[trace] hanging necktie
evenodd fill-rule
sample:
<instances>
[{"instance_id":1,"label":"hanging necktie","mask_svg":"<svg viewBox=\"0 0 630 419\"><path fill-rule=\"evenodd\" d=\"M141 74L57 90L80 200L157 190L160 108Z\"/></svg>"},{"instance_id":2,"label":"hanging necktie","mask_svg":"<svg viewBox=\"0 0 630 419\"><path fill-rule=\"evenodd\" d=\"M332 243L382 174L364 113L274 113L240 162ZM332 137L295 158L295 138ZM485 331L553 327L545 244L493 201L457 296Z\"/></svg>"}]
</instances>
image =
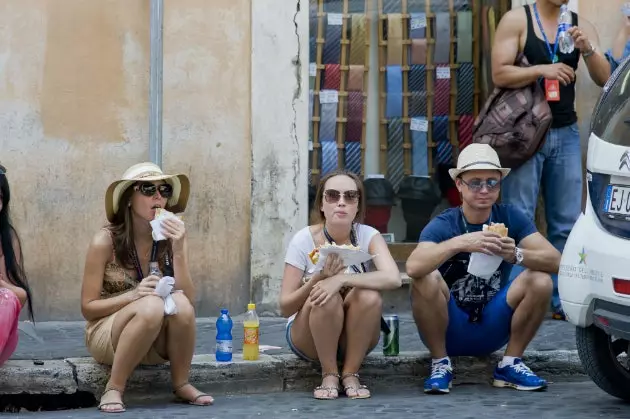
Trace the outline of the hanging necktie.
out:
<instances>
[{"instance_id":1,"label":"hanging necktie","mask_svg":"<svg viewBox=\"0 0 630 419\"><path fill-rule=\"evenodd\" d=\"M435 73L435 85L434 106L433 110L435 115L449 115L450 111L450 93L451 89L450 84L450 78L444 78L449 74L450 70L448 66L437 66Z\"/></svg>"},{"instance_id":2,"label":"hanging necktie","mask_svg":"<svg viewBox=\"0 0 630 419\"><path fill-rule=\"evenodd\" d=\"M346 133L345 142L361 142L363 123L363 92L349 92L347 102L347 114Z\"/></svg>"},{"instance_id":3,"label":"hanging necktie","mask_svg":"<svg viewBox=\"0 0 630 419\"><path fill-rule=\"evenodd\" d=\"M458 136L460 151L468 145L472 143L472 132L474 121L474 117L471 115L459 115L458 130Z\"/></svg>"},{"instance_id":4,"label":"hanging necktie","mask_svg":"<svg viewBox=\"0 0 630 419\"><path fill-rule=\"evenodd\" d=\"M472 62L472 53L473 45L472 41L473 35L472 26L473 28L472 13L468 11L457 12L457 41L456 48L457 54L456 59L458 63Z\"/></svg>"},{"instance_id":5,"label":"hanging necktie","mask_svg":"<svg viewBox=\"0 0 630 419\"><path fill-rule=\"evenodd\" d=\"M340 64L326 64L324 74L324 81L323 88L329 90L335 90L339 91L340 88L341 76Z\"/></svg>"},{"instance_id":6,"label":"hanging necktie","mask_svg":"<svg viewBox=\"0 0 630 419\"><path fill-rule=\"evenodd\" d=\"M360 15L356 14L351 16L351 33L350 56L350 64L359 65L365 65L366 37L366 29L365 27L366 19L365 15Z\"/></svg>"},{"instance_id":7,"label":"hanging necktie","mask_svg":"<svg viewBox=\"0 0 630 419\"><path fill-rule=\"evenodd\" d=\"M414 130L411 130L412 150L412 174L415 176L429 176L428 159L428 145L427 132Z\"/></svg>"},{"instance_id":8,"label":"hanging necktie","mask_svg":"<svg viewBox=\"0 0 630 419\"><path fill-rule=\"evenodd\" d=\"M349 65L348 79L347 90L350 91L363 91L363 86L365 67L362 65Z\"/></svg>"},{"instance_id":9,"label":"hanging necktie","mask_svg":"<svg viewBox=\"0 0 630 419\"><path fill-rule=\"evenodd\" d=\"M409 91L418 92L426 90L426 73L424 65L411 65L409 70L408 77L408 87Z\"/></svg>"},{"instance_id":10,"label":"hanging necktie","mask_svg":"<svg viewBox=\"0 0 630 419\"><path fill-rule=\"evenodd\" d=\"M387 17L387 65L402 65L403 45L403 33L402 14L389 14Z\"/></svg>"},{"instance_id":11,"label":"hanging necktie","mask_svg":"<svg viewBox=\"0 0 630 419\"><path fill-rule=\"evenodd\" d=\"M320 142L329 141L335 141L336 137L337 115L338 103L320 103L320 115L321 113L320 121L319 140ZM321 94L326 91L323 91L319 94L321 98Z\"/></svg>"},{"instance_id":12,"label":"hanging necktie","mask_svg":"<svg viewBox=\"0 0 630 419\"><path fill-rule=\"evenodd\" d=\"M434 64L446 64L450 63L450 13L436 13L436 35L434 53Z\"/></svg>"},{"instance_id":13,"label":"hanging necktie","mask_svg":"<svg viewBox=\"0 0 630 419\"><path fill-rule=\"evenodd\" d=\"M427 116L427 95L425 90L420 92L410 92L409 101L409 117Z\"/></svg>"},{"instance_id":14,"label":"hanging necktie","mask_svg":"<svg viewBox=\"0 0 630 419\"><path fill-rule=\"evenodd\" d=\"M448 1L444 0L440 1L431 0L431 11L435 13L440 12L448 12L450 11L450 7L449 3L452 1Z\"/></svg>"},{"instance_id":15,"label":"hanging necktie","mask_svg":"<svg viewBox=\"0 0 630 419\"><path fill-rule=\"evenodd\" d=\"M426 13L411 13L410 17L409 34L409 39L422 39L426 38L426 24L427 22Z\"/></svg>"},{"instance_id":16,"label":"hanging necktie","mask_svg":"<svg viewBox=\"0 0 630 419\"><path fill-rule=\"evenodd\" d=\"M426 10L425 5L426 0L407 0L407 11L412 14L420 12L424 12Z\"/></svg>"},{"instance_id":17,"label":"hanging necktie","mask_svg":"<svg viewBox=\"0 0 630 419\"><path fill-rule=\"evenodd\" d=\"M472 63L460 63L459 67L456 71L457 75L457 87L456 108L456 112L458 115L467 114L473 114L474 88L474 69Z\"/></svg>"},{"instance_id":18,"label":"hanging necktie","mask_svg":"<svg viewBox=\"0 0 630 419\"><path fill-rule=\"evenodd\" d=\"M345 169L354 173L360 176L361 170L361 143L357 142L350 142L345 144Z\"/></svg>"},{"instance_id":19,"label":"hanging necktie","mask_svg":"<svg viewBox=\"0 0 630 419\"><path fill-rule=\"evenodd\" d=\"M439 164L452 164L452 146L448 137L448 127L449 125L448 116L440 116L434 117L433 124L433 140L435 144L435 161Z\"/></svg>"},{"instance_id":20,"label":"hanging necktie","mask_svg":"<svg viewBox=\"0 0 630 419\"><path fill-rule=\"evenodd\" d=\"M385 14L398 13L402 13L402 7L401 0L383 0L383 13Z\"/></svg>"},{"instance_id":21,"label":"hanging necktie","mask_svg":"<svg viewBox=\"0 0 630 419\"><path fill-rule=\"evenodd\" d=\"M427 19L425 13L412 13L410 17L409 34L411 41L409 57L409 64L426 64L427 60L427 52L426 27Z\"/></svg>"},{"instance_id":22,"label":"hanging necktie","mask_svg":"<svg viewBox=\"0 0 630 419\"><path fill-rule=\"evenodd\" d=\"M342 28L342 25L334 25L328 24L325 19L326 30L325 33L325 41L323 51L323 64L340 64Z\"/></svg>"},{"instance_id":23,"label":"hanging necktie","mask_svg":"<svg viewBox=\"0 0 630 419\"><path fill-rule=\"evenodd\" d=\"M322 169L322 175L325 175L330 172L338 168L337 145L336 141L325 141L321 143L322 157L321 171Z\"/></svg>"},{"instance_id":24,"label":"hanging necktie","mask_svg":"<svg viewBox=\"0 0 630 419\"><path fill-rule=\"evenodd\" d=\"M410 64L420 64L424 65L427 61L427 51L428 53L427 40L425 39L412 39L410 49Z\"/></svg>"},{"instance_id":25,"label":"hanging necktie","mask_svg":"<svg viewBox=\"0 0 630 419\"><path fill-rule=\"evenodd\" d=\"M313 125L312 121L313 117L314 102L314 94L313 89L309 90L309 102L308 106L309 118L309 142L313 142Z\"/></svg>"},{"instance_id":26,"label":"hanging necktie","mask_svg":"<svg viewBox=\"0 0 630 419\"><path fill-rule=\"evenodd\" d=\"M365 13L365 0L349 0L348 9L348 13Z\"/></svg>"},{"instance_id":27,"label":"hanging necktie","mask_svg":"<svg viewBox=\"0 0 630 419\"><path fill-rule=\"evenodd\" d=\"M469 0L453 0L453 10L457 12L460 11L471 11L471 4L469 3L473 3Z\"/></svg>"},{"instance_id":28,"label":"hanging necktie","mask_svg":"<svg viewBox=\"0 0 630 419\"><path fill-rule=\"evenodd\" d=\"M316 61L317 47L316 36L313 36L309 37L309 60L310 62L314 62Z\"/></svg>"},{"instance_id":29,"label":"hanging necktie","mask_svg":"<svg viewBox=\"0 0 630 419\"><path fill-rule=\"evenodd\" d=\"M324 12L329 13L342 13L343 11L343 0L325 0L324 3Z\"/></svg>"},{"instance_id":30,"label":"hanging necktie","mask_svg":"<svg viewBox=\"0 0 630 419\"><path fill-rule=\"evenodd\" d=\"M403 179L404 160L403 143L403 127L401 118L392 118L388 124L387 162L388 174L388 179L396 191Z\"/></svg>"},{"instance_id":31,"label":"hanging necktie","mask_svg":"<svg viewBox=\"0 0 630 419\"><path fill-rule=\"evenodd\" d=\"M388 66L386 70L386 86L387 90L386 105L386 118L397 117L402 117L403 109L402 74L402 70L401 66Z\"/></svg>"}]
</instances>

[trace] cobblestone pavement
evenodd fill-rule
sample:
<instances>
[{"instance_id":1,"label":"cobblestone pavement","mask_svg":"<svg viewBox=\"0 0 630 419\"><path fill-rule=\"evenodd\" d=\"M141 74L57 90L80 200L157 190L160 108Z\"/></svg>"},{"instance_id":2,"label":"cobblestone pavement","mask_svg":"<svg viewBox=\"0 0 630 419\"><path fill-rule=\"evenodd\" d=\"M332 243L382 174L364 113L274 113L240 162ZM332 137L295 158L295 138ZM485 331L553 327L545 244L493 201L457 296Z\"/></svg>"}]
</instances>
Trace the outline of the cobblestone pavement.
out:
<instances>
[{"instance_id":1,"label":"cobblestone pavement","mask_svg":"<svg viewBox=\"0 0 630 419\"><path fill-rule=\"evenodd\" d=\"M311 398L311 393L289 393L229 396L218 398L214 406L202 407L168 404L145 406L127 406L127 412L115 417L141 419L192 418L318 418L325 417L330 419L341 418L411 417L460 419L473 418L527 418L556 419L629 418L630 406L607 395L590 382L552 384L546 392L540 393L521 392L478 385L455 387L450 395L440 396L429 396L413 392L381 393L368 400L350 400L343 397L334 401L317 401ZM65 419L81 419L102 418L106 416L93 408L69 411L28 413L9 415L5 417Z\"/></svg>"},{"instance_id":2,"label":"cobblestone pavement","mask_svg":"<svg viewBox=\"0 0 630 419\"><path fill-rule=\"evenodd\" d=\"M37 334L44 342L39 342L31 337L27 333L21 332L18 348L11 359L60 359L74 357L85 357L89 356L84 343L84 322L74 321L72 322L44 322L35 324L35 330ZM575 328L570 323L551 320L546 320L528 349L541 351L561 349L570 350L575 349ZM272 355L289 352L285 338L285 331L286 319L269 317L261 319L261 331L260 345L280 346L281 350L272 350L265 352ZM196 354L213 353L215 344L216 330L215 323L217 318L200 318L196 320L198 325ZM418 337L415 325L410 314L400 314L400 351L413 351L426 349ZM239 325L240 317L235 317L233 330L234 346L234 352L242 351L243 330ZM380 344L374 351L382 351ZM22 324L26 328L30 328L30 324Z\"/></svg>"}]
</instances>

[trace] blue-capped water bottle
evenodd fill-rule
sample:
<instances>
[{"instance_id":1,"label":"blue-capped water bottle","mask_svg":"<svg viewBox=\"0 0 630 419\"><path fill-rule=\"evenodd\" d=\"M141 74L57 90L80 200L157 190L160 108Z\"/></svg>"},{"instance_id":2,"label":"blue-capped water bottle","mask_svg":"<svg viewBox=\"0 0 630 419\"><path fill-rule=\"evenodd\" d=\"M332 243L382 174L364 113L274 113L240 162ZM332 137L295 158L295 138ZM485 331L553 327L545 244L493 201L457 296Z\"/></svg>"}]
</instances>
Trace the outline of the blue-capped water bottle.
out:
<instances>
[{"instance_id":1,"label":"blue-capped water bottle","mask_svg":"<svg viewBox=\"0 0 630 419\"><path fill-rule=\"evenodd\" d=\"M575 47L573 38L568 32L572 25L572 14L569 10L566 4L562 4L560 11L560 14L558 20L558 44L559 51L563 54L569 54L573 52Z\"/></svg>"},{"instance_id":2,"label":"blue-capped water bottle","mask_svg":"<svg viewBox=\"0 0 630 419\"><path fill-rule=\"evenodd\" d=\"M217 334L216 337L216 349L215 356L217 362L229 362L232 360L233 344L232 330L233 322L229 314L227 309L221 309L221 314L216 323Z\"/></svg>"}]
</instances>

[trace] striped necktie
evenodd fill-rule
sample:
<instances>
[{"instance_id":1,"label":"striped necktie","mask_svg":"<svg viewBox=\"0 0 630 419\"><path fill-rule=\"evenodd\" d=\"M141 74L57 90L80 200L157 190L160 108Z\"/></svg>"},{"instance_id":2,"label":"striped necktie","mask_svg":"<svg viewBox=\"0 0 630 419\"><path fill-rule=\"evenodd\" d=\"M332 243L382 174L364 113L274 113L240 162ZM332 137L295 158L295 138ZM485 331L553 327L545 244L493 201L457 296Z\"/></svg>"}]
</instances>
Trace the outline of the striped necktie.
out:
<instances>
[{"instance_id":1,"label":"striped necktie","mask_svg":"<svg viewBox=\"0 0 630 419\"><path fill-rule=\"evenodd\" d=\"M401 0L382 0L383 4L383 14L402 13L402 4Z\"/></svg>"},{"instance_id":2,"label":"striped necktie","mask_svg":"<svg viewBox=\"0 0 630 419\"><path fill-rule=\"evenodd\" d=\"M361 174L361 143L357 142L349 142L345 144L345 169L359 175Z\"/></svg>"},{"instance_id":3,"label":"striped necktie","mask_svg":"<svg viewBox=\"0 0 630 419\"><path fill-rule=\"evenodd\" d=\"M356 14L351 16L351 33L350 56L350 65L365 65L366 37L366 19L365 15L360 15Z\"/></svg>"},{"instance_id":4,"label":"striped necktie","mask_svg":"<svg viewBox=\"0 0 630 419\"><path fill-rule=\"evenodd\" d=\"M338 107L338 103L320 103L320 112L321 114L320 119L319 142L329 141L334 141L336 138L337 114Z\"/></svg>"},{"instance_id":5,"label":"striped necktie","mask_svg":"<svg viewBox=\"0 0 630 419\"><path fill-rule=\"evenodd\" d=\"M428 145L427 132L415 130L411 130L412 150L412 174L415 176L429 176L428 159ZM426 118L420 118L418 119L426 120Z\"/></svg>"},{"instance_id":6,"label":"striped necktie","mask_svg":"<svg viewBox=\"0 0 630 419\"><path fill-rule=\"evenodd\" d=\"M387 161L388 178L396 191L403 179L404 173L403 171L404 167L403 134L402 118L393 118L389 121L388 128Z\"/></svg>"},{"instance_id":7,"label":"striped necktie","mask_svg":"<svg viewBox=\"0 0 630 419\"><path fill-rule=\"evenodd\" d=\"M474 74L473 63L465 63L460 63L457 72L457 86L456 109L456 113L460 115L465 114L473 114L474 88Z\"/></svg>"},{"instance_id":8,"label":"striped necktie","mask_svg":"<svg viewBox=\"0 0 630 419\"><path fill-rule=\"evenodd\" d=\"M450 115L450 102L451 82L450 78L438 78L438 75L444 70L447 74L450 70L448 66L437 66L435 73L435 89L434 106L433 110L435 115Z\"/></svg>"},{"instance_id":9,"label":"striped necktie","mask_svg":"<svg viewBox=\"0 0 630 419\"><path fill-rule=\"evenodd\" d=\"M342 28L342 25L330 25L325 21L326 26L325 37L325 41L323 51L323 64L340 64Z\"/></svg>"},{"instance_id":10,"label":"striped necktie","mask_svg":"<svg viewBox=\"0 0 630 419\"><path fill-rule=\"evenodd\" d=\"M361 141L363 125L363 112L364 100L362 92L348 92L347 109L347 122L345 127L346 136L345 138L346 142L359 142Z\"/></svg>"},{"instance_id":11,"label":"striped necktie","mask_svg":"<svg viewBox=\"0 0 630 419\"><path fill-rule=\"evenodd\" d=\"M336 170L338 167L338 162L337 143L334 141L322 141L321 144L322 154L322 158L321 167L322 175L325 175L332 171Z\"/></svg>"},{"instance_id":12,"label":"striped necktie","mask_svg":"<svg viewBox=\"0 0 630 419\"><path fill-rule=\"evenodd\" d=\"M474 121L474 117L471 115L460 115L458 125L458 136L460 151L464 149L468 145L472 143L472 132Z\"/></svg>"},{"instance_id":13,"label":"striped necktie","mask_svg":"<svg viewBox=\"0 0 630 419\"><path fill-rule=\"evenodd\" d=\"M448 116L440 116L438 117L434 117L433 126L433 139L435 143L435 161L439 164L453 164L453 149L448 137L448 124L449 126Z\"/></svg>"},{"instance_id":14,"label":"striped necktie","mask_svg":"<svg viewBox=\"0 0 630 419\"><path fill-rule=\"evenodd\" d=\"M402 70L401 66L388 66L386 69L387 98L386 96L386 118L397 117L402 117L403 109L402 75Z\"/></svg>"}]
</instances>

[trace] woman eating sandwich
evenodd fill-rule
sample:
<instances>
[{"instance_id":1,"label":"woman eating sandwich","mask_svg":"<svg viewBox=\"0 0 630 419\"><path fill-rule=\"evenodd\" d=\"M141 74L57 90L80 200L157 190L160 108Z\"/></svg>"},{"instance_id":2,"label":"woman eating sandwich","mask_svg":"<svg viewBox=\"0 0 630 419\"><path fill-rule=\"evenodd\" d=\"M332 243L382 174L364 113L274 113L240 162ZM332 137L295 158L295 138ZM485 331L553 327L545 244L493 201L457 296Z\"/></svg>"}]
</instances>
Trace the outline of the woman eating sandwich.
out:
<instances>
[{"instance_id":1,"label":"woman eating sandwich","mask_svg":"<svg viewBox=\"0 0 630 419\"><path fill-rule=\"evenodd\" d=\"M314 389L314 398L323 400L336 399L341 388L348 398L369 398L371 393L366 386L360 384L358 371L366 355L378 344L380 333L382 306L380 291L401 287L399 270L389 251L385 241L376 229L361 223L365 210L365 201L363 183L355 174L343 171L335 171L323 177L319 184L315 199L312 224L297 232L289 244L285 259L285 267L280 298L280 308L283 315L289 318L286 329L286 336L290 348L301 359L322 364L322 384ZM319 252L323 247L336 247L369 253L373 258L367 262L346 267L342 258L334 253L330 253L323 262L319 260ZM340 375L338 367L338 360L344 364ZM321 270L315 269L318 262L323 265Z\"/></svg>"},{"instance_id":2,"label":"woman eating sandwich","mask_svg":"<svg viewBox=\"0 0 630 419\"><path fill-rule=\"evenodd\" d=\"M205 406L213 403L213 398L202 393L188 382L191 363L195 345L195 315L193 305L195 291L188 268L186 231L183 221L176 217L167 217L161 221L161 234L167 239L154 242L150 223L161 210L180 212L185 211L190 189L189 179L184 175L167 175L157 166L151 163L140 163L127 169L120 180L113 182L107 190L105 199L106 213L109 224L95 235L87 251L82 291L82 312L86 320L86 343L88 350L97 362L111 366L111 374L98 408L107 413L125 412L122 396L128 379L138 364L155 365L169 361L174 393L178 398L191 404ZM150 261L158 262L161 273L175 278L173 298L176 308L175 314L165 316L165 303L155 289L160 277L148 269Z\"/></svg>"}]
</instances>

